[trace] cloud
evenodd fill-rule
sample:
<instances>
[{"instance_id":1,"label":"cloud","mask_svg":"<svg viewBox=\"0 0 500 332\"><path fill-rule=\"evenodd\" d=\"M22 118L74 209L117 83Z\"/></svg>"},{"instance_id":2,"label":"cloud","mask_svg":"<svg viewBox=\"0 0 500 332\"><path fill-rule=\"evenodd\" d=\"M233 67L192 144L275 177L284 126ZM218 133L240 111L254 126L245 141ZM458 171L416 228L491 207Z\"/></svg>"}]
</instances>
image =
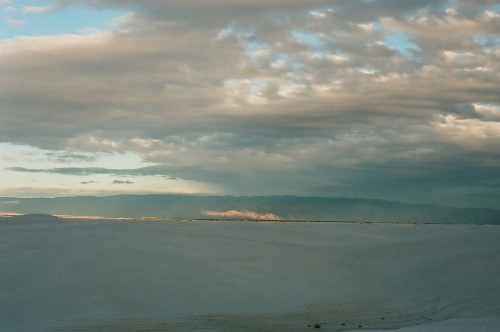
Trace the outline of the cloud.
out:
<instances>
[{"instance_id":1,"label":"cloud","mask_svg":"<svg viewBox=\"0 0 500 332\"><path fill-rule=\"evenodd\" d=\"M95 184L100 182L92 181L84 181L80 183L84 185L91 184Z\"/></svg>"},{"instance_id":2,"label":"cloud","mask_svg":"<svg viewBox=\"0 0 500 332\"><path fill-rule=\"evenodd\" d=\"M81 161L90 162L95 161L99 158L95 155L91 155L85 154L74 153L63 151L59 151L55 152L48 152L44 154L50 159L59 162L64 162Z\"/></svg>"},{"instance_id":3,"label":"cloud","mask_svg":"<svg viewBox=\"0 0 500 332\"><path fill-rule=\"evenodd\" d=\"M112 169L92 167L79 167L54 168L48 169L32 169L21 167L11 167L6 170L17 172L34 173L51 173L55 174L78 175L83 176L95 174L133 174L136 170L116 169Z\"/></svg>"},{"instance_id":4,"label":"cloud","mask_svg":"<svg viewBox=\"0 0 500 332\"><path fill-rule=\"evenodd\" d=\"M224 212L205 210L201 213L210 217L224 218L233 219L242 219L265 220L282 220L284 219L272 213L257 213L253 211L245 211L229 210Z\"/></svg>"},{"instance_id":5,"label":"cloud","mask_svg":"<svg viewBox=\"0 0 500 332\"><path fill-rule=\"evenodd\" d=\"M21 37L2 41L0 46L0 77L2 108L0 119L0 141L30 145L50 150L73 151L73 155L54 155L49 157L69 162L86 161L82 156L95 153L133 153L155 166L138 169L124 169L89 167L50 168L16 167L14 171L78 175L101 174L133 176L157 175L219 185L229 194L284 194L364 197L447 203L460 200L466 204L486 204L483 198L474 200L483 188L490 206L499 201L497 186L500 178L493 170L498 169L499 71L498 17L491 1L397 1L291 1L276 0L260 1L130 1L97 0L84 2L96 8L121 8L130 12L116 21L113 30L85 34ZM71 5L83 1L57 1L58 5ZM480 174L490 174L490 182Z\"/></svg>"},{"instance_id":6,"label":"cloud","mask_svg":"<svg viewBox=\"0 0 500 332\"><path fill-rule=\"evenodd\" d=\"M19 167L9 167L4 169L15 172L34 173L38 173L59 174L64 175L85 176L99 174L111 175L126 176L128 175L133 176L147 176L164 175L167 171L164 167L153 166L131 169L117 169L98 167L62 167L42 169Z\"/></svg>"},{"instance_id":7,"label":"cloud","mask_svg":"<svg viewBox=\"0 0 500 332\"><path fill-rule=\"evenodd\" d=\"M115 180L111 183L114 184L133 184L134 182L128 180L124 181L120 180Z\"/></svg>"},{"instance_id":8,"label":"cloud","mask_svg":"<svg viewBox=\"0 0 500 332\"><path fill-rule=\"evenodd\" d=\"M15 19L8 16L6 18L5 16L4 22L9 26L16 27L25 24L25 21L20 19Z\"/></svg>"},{"instance_id":9,"label":"cloud","mask_svg":"<svg viewBox=\"0 0 500 332\"><path fill-rule=\"evenodd\" d=\"M498 139L500 135L500 121L483 121L479 119L460 119L455 115L449 115L445 116L441 116L435 124L435 130L444 138L468 150L500 153L500 146L498 146Z\"/></svg>"},{"instance_id":10,"label":"cloud","mask_svg":"<svg viewBox=\"0 0 500 332\"><path fill-rule=\"evenodd\" d=\"M24 6L22 7L22 11L23 13L38 14L42 14L53 10L54 8L54 6Z\"/></svg>"},{"instance_id":11,"label":"cloud","mask_svg":"<svg viewBox=\"0 0 500 332\"><path fill-rule=\"evenodd\" d=\"M3 8L3 11L6 13L13 13L17 12L17 9L14 7L11 6Z\"/></svg>"}]
</instances>

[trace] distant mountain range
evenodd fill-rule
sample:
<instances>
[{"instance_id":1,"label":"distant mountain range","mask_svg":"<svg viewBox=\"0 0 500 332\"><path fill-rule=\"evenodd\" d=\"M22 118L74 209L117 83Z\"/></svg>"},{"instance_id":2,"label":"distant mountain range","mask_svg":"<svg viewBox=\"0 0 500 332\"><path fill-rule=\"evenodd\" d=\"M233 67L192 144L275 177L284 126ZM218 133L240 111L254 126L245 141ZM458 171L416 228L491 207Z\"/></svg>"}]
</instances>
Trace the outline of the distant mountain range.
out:
<instances>
[{"instance_id":1,"label":"distant mountain range","mask_svg":"<svg viewBox=\"0 0 500 332\"><path fill-rule=\"evenodd\" d=\"M49 198L20 198L6 197L0 198L0 212L27 213L38 213L58 215L67 215L119 217L153 217L207 219L246 219L267 220L280 219L287 220L320 221L392 222L500 224L500 210L479 208L457 208L432 205L408 204L382 200L343 198L280 196L237 197L233 196L163 195L117 195L101 197L85 196Z\"/></svg>"}]
</instances>

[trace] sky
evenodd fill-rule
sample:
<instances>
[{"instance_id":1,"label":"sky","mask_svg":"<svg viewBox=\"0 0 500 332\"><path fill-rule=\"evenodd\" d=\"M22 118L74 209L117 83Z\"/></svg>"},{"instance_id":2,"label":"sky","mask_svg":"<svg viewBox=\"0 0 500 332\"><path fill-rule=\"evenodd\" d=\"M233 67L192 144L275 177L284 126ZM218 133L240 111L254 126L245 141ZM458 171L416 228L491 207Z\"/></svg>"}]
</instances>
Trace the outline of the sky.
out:
<instances>
[{"instance_id":1,"label":"sky","mask_svg":"<svg viewBox=\"0 0 500 332\"><path fill-rule=\"evenodd\" d=\"M254 0L185 0L181 1L79 0L32 1L0 0L0 197L45 197L83 195L174 193L229 195L286 195L372 198L463 207L500 207L500 2L491 0Z\"/></svg>"}]
</instances>

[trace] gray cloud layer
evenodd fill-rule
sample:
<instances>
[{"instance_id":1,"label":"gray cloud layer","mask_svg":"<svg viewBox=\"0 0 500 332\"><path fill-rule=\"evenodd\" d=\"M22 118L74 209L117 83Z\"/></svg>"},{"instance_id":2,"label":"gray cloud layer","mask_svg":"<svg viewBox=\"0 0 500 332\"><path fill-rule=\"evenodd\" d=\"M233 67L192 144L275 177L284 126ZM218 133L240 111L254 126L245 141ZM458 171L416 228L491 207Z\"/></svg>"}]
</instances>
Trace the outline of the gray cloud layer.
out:
<instances>
[{"instance_id":1,"label":"gray cloud layer","mask_svg":"<svg viewBox=\"0 0 500 332\"><path fill-rule=\"evenodd\" d=\"M459 205L497 206L500 201L500 52L499 48L500 14L494 10L495 1L275 1L128 1L84 1L97 8L119 7L131 10L130 14L120 19L115 30L85 35L23 37L2 42L0 50L0 141L27 144L47 149L81 152L133 152L158 166L139 170L141 174L162 175L222 185L228 193L360 196ZM116 170L63 168L51 171L67 174L116 174ZM58 5L70 5L81 1L58 1Z\"/></svg>"}]
</instances>

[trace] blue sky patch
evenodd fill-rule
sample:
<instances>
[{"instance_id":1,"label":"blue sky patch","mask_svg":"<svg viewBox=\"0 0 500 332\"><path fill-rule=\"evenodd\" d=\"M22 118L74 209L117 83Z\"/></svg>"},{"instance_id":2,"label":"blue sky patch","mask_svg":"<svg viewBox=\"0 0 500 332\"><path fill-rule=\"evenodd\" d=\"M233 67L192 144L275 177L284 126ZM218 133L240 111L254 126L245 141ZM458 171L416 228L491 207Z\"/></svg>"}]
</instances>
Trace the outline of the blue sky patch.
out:
<instances>
[{"instance_id":1,"label":"blue sky patch","mask_svg":"<svg viewBox=\"0 0 500 332\"><path fill-rule=\"evenodd\" d=\"M384 41L388 46L393 48L399 52L400 54L409 59L415 60L415 55L411 52L420 50L419 46L411 41L409 37L404 33L399 31L397 32L386 33L384 37Z\"/></svg>"},{"instance_id":2,"label":"blue sky patch","mask_svg":"<svg viewBox=\"0 0 500 332\"><path fill-rule=\"evenodd\" d=\"M296 31L292 31L292 37L296 40L308 46L309 49L313 51L317 51L321 50L326 46L326 42L322 39L316 34L303 32L302 31L294 30Z\"/></svg>"},{"instance_id":3,"label":"blue sky patch","mask_svg":"<svg viewBox=\"0 0 500 332\"><path fill-rule=\"evenodd\" d=\"M81 33L87 30L109 28L110 22L114 19L126 13L124 11L116 10L96 10L90 7L83 5L73 5L61 8L53 8L51 2L47 1L19 1L15 3L3 4L2 9L2 18L0 22L0 39L8 39L20 36L52 35L74 33Z\"/></svg>"}]
</instances>

